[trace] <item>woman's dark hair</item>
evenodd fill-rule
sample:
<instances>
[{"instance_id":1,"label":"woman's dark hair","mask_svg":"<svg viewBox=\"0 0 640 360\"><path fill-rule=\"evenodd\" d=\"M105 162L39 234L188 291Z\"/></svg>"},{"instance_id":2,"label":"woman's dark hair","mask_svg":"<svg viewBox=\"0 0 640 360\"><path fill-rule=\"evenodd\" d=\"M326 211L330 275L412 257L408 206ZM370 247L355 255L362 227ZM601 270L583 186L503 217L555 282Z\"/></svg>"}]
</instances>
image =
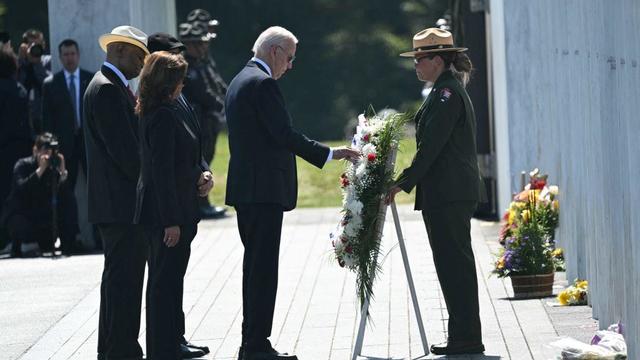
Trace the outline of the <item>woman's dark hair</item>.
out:
<instances>
[{"instance_id":1,"label":"woman's dark hair","mask_svg":"<svg viewBox=\"0 0 640 360\"><path fill-rule=\"evenodd\" d=\"M465 53L461 52L446 52L437 54L444 60L444 69L451 69L456 77L462 84L466 86L470 79L472 73L474 69L472 63L470 59Z\"/></svg>"},{"instance_id":2,"label":"woman's dark hair","mask_svg":"<svg viewBox=\"0 0 640 360\"><path fill-rule=\"evenodd\" d=\"M149 113L159 106L164 103L170 103L172 95L185 78L188 64L182 55L174 54L164 51L159 51L147 56L140 77L138 101L136 107L136 113L141 116Z\"/></svg>"},{"instance_id":3,"label":"woman's dark hair","mask_svg":"<svg viewBox=\"0 0 640 360\"><path fill-rule=\"evenodd\" d=\"M13 77L17 71L17 57L11 48L4 48L0 50L0 78L5 79Z\"/></svg>"}]
</instances>

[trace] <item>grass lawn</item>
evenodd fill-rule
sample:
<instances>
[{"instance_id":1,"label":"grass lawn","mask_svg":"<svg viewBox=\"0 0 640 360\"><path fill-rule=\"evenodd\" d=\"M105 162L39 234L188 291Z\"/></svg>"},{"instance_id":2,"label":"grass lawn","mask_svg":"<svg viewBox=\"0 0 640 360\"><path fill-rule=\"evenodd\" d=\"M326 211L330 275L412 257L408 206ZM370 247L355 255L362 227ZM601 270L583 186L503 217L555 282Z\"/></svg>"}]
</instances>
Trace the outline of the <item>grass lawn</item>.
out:
<instances>
[{"instance_id":1,"label":"grass lawn","mask_svg":"<svg viewBox=\"0 0 640 360\"><path fill-rule=\"evenodd\" d=\"M341 206L342 197L339 184L339 178L345 167L345 163L341 161L331 161L321 170L299 158L297 159L298 171L298 207L336 207ZM210 195L211 200L217 205L223 205L224 201L229 155L228 140L226 133L221 133L218 138L213 166L215 186ZM398 172L410 164L416 149L415 141L411 139L405 139L401 142L396 164L396 171ZM397 203L414 203L414 192L408 195L402 191L396 198ZM335 146L347 145L346 142L330 142L326 145Z\"/></svg>"}]
</instances>

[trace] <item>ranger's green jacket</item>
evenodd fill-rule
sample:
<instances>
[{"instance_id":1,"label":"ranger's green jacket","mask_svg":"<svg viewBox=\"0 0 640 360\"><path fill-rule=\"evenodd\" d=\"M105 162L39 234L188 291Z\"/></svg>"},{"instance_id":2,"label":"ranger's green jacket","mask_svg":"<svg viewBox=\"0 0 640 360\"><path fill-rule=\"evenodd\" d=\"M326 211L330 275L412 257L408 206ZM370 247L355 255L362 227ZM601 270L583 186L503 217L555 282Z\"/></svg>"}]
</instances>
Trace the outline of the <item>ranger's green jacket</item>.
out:
<instances>
[{"instance_id":1,"label":"ranger's green jacket","mask_svg":"<svg viewBox=\"0 0 640 360\"><path fill-rule=\"evenodd\" d=\"M480 201L480 181L476 150L476 122L473 107L466 91L449 70L445 71L438 78L430 94L415 116L417 151L410 166L403 171L396 181L396 185L408 193L416 186L415 210L426 210L436 208L446 203L460 201Z\"/></svg>"}]
</instances>

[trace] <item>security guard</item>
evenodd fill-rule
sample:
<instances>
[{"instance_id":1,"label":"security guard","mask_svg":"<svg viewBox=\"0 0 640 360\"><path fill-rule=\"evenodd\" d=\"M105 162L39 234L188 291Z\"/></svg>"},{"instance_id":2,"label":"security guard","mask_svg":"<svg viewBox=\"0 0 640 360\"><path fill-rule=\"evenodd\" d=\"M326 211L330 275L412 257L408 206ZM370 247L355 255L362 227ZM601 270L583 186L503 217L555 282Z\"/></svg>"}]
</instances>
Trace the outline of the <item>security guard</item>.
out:
<instances>
[{"instance_id":1,"label":"security guard","mask_svg":"<svg viewBox=\"0 0 640 360\"><path fill-rule=\"evenodd\" d=\"M472 67L470 59L463 53L467 48L455 47L451 33L438 28L430 28L417 33L413 39L413 50L400 55L413 58L418 79L422 81L432 81L434 85L429 95L415 116L417 151L410 166L403 171L389 192L387 202L391 201L401 189L408 193L416 186L415 209L422 212L434 258L434 262L449 314L447 344L431 345L431 351L437 355L482 353L484 349L482 342L478 298L477 278L470 234L470 221L480 198L480 180L476 154L476 123L474 111L469 97L464 88Z\"/></svg>"},{"instance_id":2,"label":"security guard","mask_svg":"<svg viewBox=\"0 0 640 360\"><path fill-rule=\"evenodd\" d=\"M208 22L195 21L191 23L184 23L179 26L180 39L186 47L185 58L189 64L189 68L185 82L183 93L193 107L201 123L202 133L203 155L205 160L209 163L213 160L218 133L224 128L224 99L226 92L226 85L215 69L215 63L210 59L209 50L209 42L216 37L215 33L209 32ZM218 218L224 216L227 209L210 204L207 198L201 198L200 210L202 218Z\"/></svg>"}]
</instances>

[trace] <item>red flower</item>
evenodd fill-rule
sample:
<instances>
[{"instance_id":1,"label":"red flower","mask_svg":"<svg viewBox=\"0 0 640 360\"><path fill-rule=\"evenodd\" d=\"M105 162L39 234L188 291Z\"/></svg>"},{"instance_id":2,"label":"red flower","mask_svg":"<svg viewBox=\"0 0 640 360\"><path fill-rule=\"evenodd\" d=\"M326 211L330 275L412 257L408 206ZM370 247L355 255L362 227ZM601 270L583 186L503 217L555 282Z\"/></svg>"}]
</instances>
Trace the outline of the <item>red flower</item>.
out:
<instances>
[{"instance_id":1,"label":"red flower","mask_svg":"<svg viewBox=\"0 0 640 360\"><path fill-rule=\"evenodd\" d=\"M349 245L345 248L345 252L349 254L353 253L352 252L352 249L351 245Z\"/></svg>"},{"instance_id":2,"label":"red flower","mask_svg":"<svg viewBox=\"0 0 640 360\"><path fill-rule=\"evenodd\" d=\"M367 158L369 162L372 162L376 160L376 155L375 153L371 153L367 155Z\"/></svg>"},{"instance_id":3,"label":"red flower","mask_svg":"<svg viewBox=\"0 0 640 360\"><path fill-rule=\"evenodd\" d=\"M369 142L370 139L370 135L369 134L365 134L362 139L363 139L364 142Z\"/></svg>"}]
</instances>

